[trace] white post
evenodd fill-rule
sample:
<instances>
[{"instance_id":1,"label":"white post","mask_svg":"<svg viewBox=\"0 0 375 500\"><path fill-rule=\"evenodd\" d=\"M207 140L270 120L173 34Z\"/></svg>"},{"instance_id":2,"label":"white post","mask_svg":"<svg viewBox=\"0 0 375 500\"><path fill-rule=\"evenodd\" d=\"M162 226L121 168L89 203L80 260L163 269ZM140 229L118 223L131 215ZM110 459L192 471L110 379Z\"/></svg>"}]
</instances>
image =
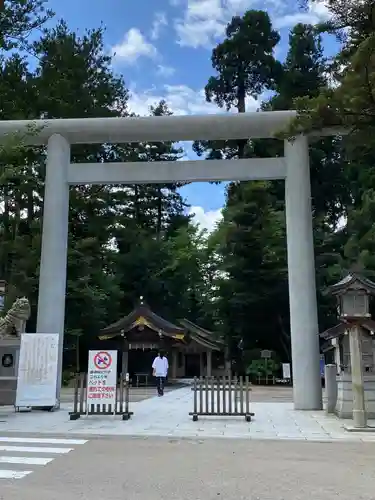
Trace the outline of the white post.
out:
<instances>
[{"instance_id":1,"label":"white post","mask_svg":"<svg viewBox=\"0 0 375 500\"><path fill-rule=\"evenodd\" d=\"M57 404L59 407L62 375L62 365L66 287L67 248L69 207L69 187L67 183L67 173L70 160L70 145L62 135L54 134L48 139L44 200L42 238L42 243L39 284L37 323L37 333L59 333L59 353L57 386L56 391Z\"/></svg>"},{"instance_id":2,"label":"white post","mask_svg":"<svg viewBox=\"0 0 375 500\"><path fill-rule=\"evenodd\" d=\"M353 419L355 428L365 428L367 425L367 421L365 407L364 382L362 364L361 331L359 326L355 325L349 331L350 353L352 380L353 410Z\"/></svg>"},{"instance_id":3,"label":"white post","mask_svg":"<svg viewBox=\"0 0 375 500\"><path fill-rule=\"evenodd\" d=\"M287 175L285 188L288 262L290 314L292 355L293 386L294 406L296 410L318 410L322 408L322 390L321 385L316 290L311 204L311 195L309 161L308 140L306 136L298 136L293 142L285 141L285 156L287 164Z\"/></svg>"}]
</instances>

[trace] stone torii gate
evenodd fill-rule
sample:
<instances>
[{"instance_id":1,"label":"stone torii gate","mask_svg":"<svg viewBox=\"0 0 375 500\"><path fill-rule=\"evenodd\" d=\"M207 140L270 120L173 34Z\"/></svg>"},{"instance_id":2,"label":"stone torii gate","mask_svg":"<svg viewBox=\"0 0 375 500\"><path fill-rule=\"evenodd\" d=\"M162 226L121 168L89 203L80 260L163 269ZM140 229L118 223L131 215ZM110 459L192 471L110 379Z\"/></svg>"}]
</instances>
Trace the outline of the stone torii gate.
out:
<instances>
[{"instance_id":1,"label":"stone torii gate","mask_svg":"<svg viewBox=\"0 0 375 500\"><path fill-rule=\"evenodd\" d=\"M317 410L322 408L316 291L312 223L308 141L308 137L300 135L293 142L285 141L284 157L278 158L198 161L163 162L89 163L71 164L70 145L75 144L114 143L204 140L229 140L273 137L286 126L295 115L295 111L277 111L219 115L118 118L98 118L8 121L0 121L0 141L4 141L9 134L21 133L32 145L47 145L47 158L37 321L37 333L58 333L60 337L59 373L61 377L65 307L69 195L69 186L87 184L120 184L217 181L273 179L285 179L286 218L292 353L294 408L302 410ZM59 401L61 378L58 381L57 396ZM29 127L36 128L37 132L28 135Z\"/></svg>"}]
</instances>

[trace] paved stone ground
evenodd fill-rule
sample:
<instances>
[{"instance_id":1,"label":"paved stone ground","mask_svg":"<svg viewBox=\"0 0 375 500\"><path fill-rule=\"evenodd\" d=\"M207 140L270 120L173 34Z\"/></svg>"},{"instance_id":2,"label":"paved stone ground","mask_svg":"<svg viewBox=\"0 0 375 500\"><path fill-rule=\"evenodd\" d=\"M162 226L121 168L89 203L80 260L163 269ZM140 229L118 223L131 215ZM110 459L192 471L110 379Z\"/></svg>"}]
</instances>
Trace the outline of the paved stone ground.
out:
<instances>
[{"instance_id":1,"label":"paved stone ground","mask_svg":"<svg viewBox=\"0 0 375 500\"><path fill-rule=\"evenodd\" d=\"M188 414L192 409L192 389L188 387L169 392L162 398L155 397L132 404L131 408L134 412L133 418L125 423L118 417L104 417L96 416L84 417L76 421L70 421L68 413L69 407L65 406L62 410L54 413L38 412L15 414L11 408L0 410L0 432L27 433L48 433L90 436L99 435L109 435L187 437L203 437L237 438L271 440L277 439L319 441L364 441L375 442L375 433L348 433L343 427L344 423L350 424L350 421L341 421L334 416L328 416L323 412L295 411L291 402L255 402L251 404L256 417L249 424L241 417L222 418L218 417L200 417L198 422L193 422Z\"/></svg>"},{"instance_id":2,"label":"paved stone ground","mask_svg":"<svg viewBox=\"0 0 375 500\"><path fill-rule=\"evenodd\" d=\"M0 482L0 500L18 500L27 498L31 500L213 500L330 500L337 497L341 500L374 500L375 490L374 456L375 445L363 443L325 443L225 440L183 440L172 438L127 438L115 437L94 439L62 456L20 480L5 480Z\"/></svg>"},{"instance_id":3,"label":"paved stone ground","mask_svg":"<svg viewBox=\"0 0 375 500\"><path fill-rule=\"evenodd\" d=\"M147 399L154 397L156 392L156 388L152 387L131 387L129 393L129 399L130 403L138 402ZM62 388L61 395L61 402L71 404L74 399L74 388ZM173 385L165 387L165 394L173 390L179 389L182 385L176 386Z\"/></svg>"}]
</instances>

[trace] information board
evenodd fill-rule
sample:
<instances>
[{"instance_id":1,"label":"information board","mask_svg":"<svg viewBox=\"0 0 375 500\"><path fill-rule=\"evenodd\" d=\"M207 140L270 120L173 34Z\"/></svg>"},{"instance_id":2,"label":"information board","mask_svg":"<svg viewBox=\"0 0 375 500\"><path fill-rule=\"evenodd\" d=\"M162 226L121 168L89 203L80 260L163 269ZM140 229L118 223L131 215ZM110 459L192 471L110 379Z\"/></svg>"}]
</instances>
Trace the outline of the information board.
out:
<instances>
[{"instance_id":1,"label":"information board","mask_svg":"<svg viewBox=\"0 0 375 500\"><path fill-rule=\"evenodd\" d=\"M16 398L16 407L54 407L56 404L56 395L58 367L58 358L59 334L48 334L22 333L21 339Z\"/></svg>"},{"instance_id":2,"label":"information board","mask_svg":"<svg viewBox=\"0 0 375 500\"><path fill-rule=\"evenodd\" d=\"M283 363L282 365L283 375L283 379L291 379L291 373L290 364L288 363Z\"/></svg>"},{"instance_id":3,"label":"information board","mask_svg":"<svg viewBox=\"0 0 375 500\"><path fill-rule=\"evenodd\" d=\"M87 408L92 404L111 405L115 412L116 397L117 367L117 351L99 351L89 351L88 370L87 395Z\"/></svg>"},{"instance_id":4,"label":"information board","mask_svg":"<svg viewBox=\"0 0 375 500\"><path fill-rule=\"evenodd\" d=\"M268 350L262 350L261 353L261 358L264 359L270 359L272 356L272 351Z\"/></svg>"}]
</instances>

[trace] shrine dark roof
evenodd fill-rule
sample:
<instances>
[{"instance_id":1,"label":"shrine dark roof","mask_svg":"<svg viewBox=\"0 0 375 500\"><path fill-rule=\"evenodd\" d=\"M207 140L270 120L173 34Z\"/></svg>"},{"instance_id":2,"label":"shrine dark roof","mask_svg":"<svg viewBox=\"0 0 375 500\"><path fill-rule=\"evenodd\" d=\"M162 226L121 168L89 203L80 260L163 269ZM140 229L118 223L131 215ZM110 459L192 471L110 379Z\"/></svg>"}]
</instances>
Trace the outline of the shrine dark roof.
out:
<instances>
[{"instance_id":1,"label":"shrine dark roof","mask_svg":"<svg viewBox=\"0 0 375 500\"><path fill-rule=\"evenodd\" d=\"M153 312L145 302L141 301L139 304L131 313L105 328L100 331L99 338L106 339L120 335L140 326L146 327L161 333L166 336L180 340L183 340L185 335L185 329L164 319Z\"/></svg>"},{"instance_id":2,"label":"shrine dark roof","mask_svg":"<svg viewBox=\"0 0 375 500\"><path fill-rule=\"evenodd\" d=\"M178 322L183 325L189 334L189 336L192 340L205 347L209 348L213 350L217 350L221 351L224 347L225 343L223 339L219 338L212 332L205 329L186 319L183 319Z\"/></svg>"},{"instance_id":3,"label":"shrine dark roof","mask_svg":"<svg viewBox=\"0 0 375 500\"><path fill-rule=\"evenodd\" d=\"M320 337L327 341L331 340L340 336L344 334L347 329L350 328L350 325L346 323L342 322L335 326L326 330L318 335L320 336Z\"/></svg>"},{"instance_id":4,"label":"shrine dark roof","mask_svg":"<svg viewBox=\"0 0 375 500\"><path fill-rule=\"evenodd\" d=\"M342 279L337 283L329 287L326 292L335 295L345 293L345 291L351 288L362 289L366 291L370 294L375 294L375 283L369 279L357 273L351 272Z\"/></svg>"},{"instance_id":5,"label":"shrine dark roof","mask_svg":"<svg viewBox=\"0 0 375 500\"><path fill-rule=\"evenodd\" d=\"M342 322L337 325L322 332L319 336L325 340L328 341L341 336L352 326L350 322ZM375 321L371 319L363 319L358 322L360 326L369 332L375 332Z\"/></svg>"}]
</instances>

